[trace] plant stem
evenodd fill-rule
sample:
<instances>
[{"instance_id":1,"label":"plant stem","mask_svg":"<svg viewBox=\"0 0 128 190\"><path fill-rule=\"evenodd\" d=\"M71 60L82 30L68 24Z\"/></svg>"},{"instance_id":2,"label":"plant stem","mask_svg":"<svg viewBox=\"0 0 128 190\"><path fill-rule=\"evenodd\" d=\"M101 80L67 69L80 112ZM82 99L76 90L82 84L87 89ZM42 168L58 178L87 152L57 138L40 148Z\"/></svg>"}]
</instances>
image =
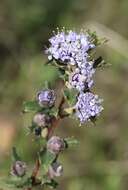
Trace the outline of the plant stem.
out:
<instances>
[{"instance_id":1,"label":"plant stem","mask_svg":"<svg viewBox=\"0 0 128 190\"><path fill-rule=\"evenodd\" d=\"M34 169L32 173L32 178L36 178L36 177L38 174L40 166L40 162L39 159L37 159L35 165Z\"/></svg>"}]
</instances>

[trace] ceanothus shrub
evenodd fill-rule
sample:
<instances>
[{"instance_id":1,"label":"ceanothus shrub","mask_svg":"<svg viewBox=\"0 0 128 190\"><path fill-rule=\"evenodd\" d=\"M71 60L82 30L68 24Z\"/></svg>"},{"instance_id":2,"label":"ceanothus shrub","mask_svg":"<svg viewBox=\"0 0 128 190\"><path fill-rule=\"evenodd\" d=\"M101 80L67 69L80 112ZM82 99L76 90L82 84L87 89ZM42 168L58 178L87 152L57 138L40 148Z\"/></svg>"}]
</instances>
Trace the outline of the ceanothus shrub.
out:
<instances>
[{"instance_id":1,"label":"ceanothus shrub","mask_svg":"<svg viewBox=\"0 0 128 190\"><path fill-rule=\"evenodd\" d=\"M13 148L13 161L10 172L11 176L10 180L12 183L17 189L20 188L31 190L34 188L48 186L56 188L58 184L55 179L63 174L63 167L59 160L59 155L68 148L72 145L79 143L75 138L65 137L60 137L54 134L54 130L57 126L60 120L66 117L71 117L78 120L79 125L87 124L89 122L95 122L100 115L103 109L102 103L103 99L101 98L93 92L93 86L95 85L94 78L97 69L104 64L104 62L101 56L97 58L95 52L96 54L96 48L104 42L103 38L100 40L95 33L91 33L90 31L82 31L78 33L74 31L68 30L67 31L63 29L54 34L49 40L49 46L45 52L48 57L48 65L54 66L58 69L59 73L60 80L64 82L60 90L61 94L61 99L58 105L56 106L57 99L56 92L48 86L40 90L35 96L35 100L26 102L23 105L23 112L26 113L33 112L33 116L31 124L29 127L30 134L34 135L35 142L40 144L39 148L33 169L31 169L25 161L21 159L17 153L16 148Z\"/></svg>"}]
</instances>

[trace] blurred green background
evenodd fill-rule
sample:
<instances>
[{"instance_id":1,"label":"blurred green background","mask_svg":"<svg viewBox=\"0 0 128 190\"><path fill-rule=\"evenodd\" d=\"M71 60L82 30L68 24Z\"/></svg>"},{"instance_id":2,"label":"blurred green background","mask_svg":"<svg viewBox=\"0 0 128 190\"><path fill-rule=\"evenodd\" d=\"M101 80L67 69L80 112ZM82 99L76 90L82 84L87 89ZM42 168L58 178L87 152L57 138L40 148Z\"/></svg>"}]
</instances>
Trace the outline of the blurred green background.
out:
<instances>
[{"instance_id":1,"label":"blurred green background","mask_svg":"<svg viewBox=\"0 0 128 190\"><path fill-rule=\"evenodd\" d=\"M52 68L47 68L43 66L47 59L43 52L47 43L49 37L56 28L64 26L69 29L74 29L89 28L97 32L99 36L108 38L109 42L103 47L98 49L98 55L102 54L104 58L111 66L98 71L95 78L96 82L95 92L104 98L104 111L94 127L90 122L87 126L78 127L75 121L65 119L55 133L64 137L73 135L81 141L79 146L68 151L63 154L60 159L64 165L64 176L59 179L60 183L58 190L128 190L128 83L128 0L10 0L1 0L0 3L0 176L4 176L8 174L10 167L11 158L10 154L12 145L16 145L24 160L31 164L30 160L35 160L35 155L36 147L30 137L26 135L27 127L31 118L27 115L23 116L21 112L23 101L32 99L37 91L42 88L43 82L47 80L52 82L55 87L58 83L58 75L56 70Z\"/></svg>"}]
</instances>

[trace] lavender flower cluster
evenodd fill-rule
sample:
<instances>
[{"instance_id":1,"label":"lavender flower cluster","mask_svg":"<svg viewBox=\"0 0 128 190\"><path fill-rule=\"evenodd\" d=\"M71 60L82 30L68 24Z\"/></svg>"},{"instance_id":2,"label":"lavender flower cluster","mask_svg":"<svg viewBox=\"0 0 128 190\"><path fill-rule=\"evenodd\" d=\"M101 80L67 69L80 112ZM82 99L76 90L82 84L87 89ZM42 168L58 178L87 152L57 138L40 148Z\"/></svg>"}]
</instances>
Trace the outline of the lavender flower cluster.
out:
<instances>
[{"instance_id":1,"label":"lavender flower cluster","mask_svg":"<svg viewBox=\"0 0 128 190\"><path fill-rule=\"evenodd\" d=\"M86 93L81 92L79 96L78 95L78 100L75 106L76 110L77 110L76 114L78 118L79 118L81 123L83 123L89 120L90 120L90 118L97 116L99 116L100 112L103 110L103 106L102 108L101 103L103 100L98 97L98 95L94 95L94 94L90 92L86 92Z\"/></svg>"},{"instance_id":2,"label":"lavender flower cluster","mask_svg":"<svg viewBox=\"0 0 128 190\"><path fill-rule=\"evenodd\" d=\"M46 51L49 60L55 60L59 62L61 64L67 65L67 68L69 68L67 86L70 89L77 89L78 92L76 105L74 106L76 114L75 115L80 121L80 123L84 123L88 121L93 117L99 116L101 111L104 109L101 105L102 99L90 92L90 90L94 84L93 80L93 76L95 72L96 68L94 66L94 59L91 57L90 52L94 49L96 48L96 44L94 44L89 34L87 33L85 34L82 32L79 34L75 32L71 31L66 31L62 30L64 31L59 32L49 39L50 45L50 46Z\"/></svg>"},{"instance_id":3,"label":"lavender flower cluster","mask_svg":"<svg viewBox=\"0 0 128 190\"><path fill-rule=\"evenodd\" d=\"M49 55L48 58L49 60L53 59L53 58L61 61L66 64L77 65L75 64L81 65L82 62L83 64L88 55L87 52L90 49L94 48L95 46L93 43L92 45L89 39L89 34L88 36L83 34L84 33L78 34L76 32L68 31L67 33L63 31L50 38L49 41L51 45L46 51Z\"/></svg>"}]
</instances>

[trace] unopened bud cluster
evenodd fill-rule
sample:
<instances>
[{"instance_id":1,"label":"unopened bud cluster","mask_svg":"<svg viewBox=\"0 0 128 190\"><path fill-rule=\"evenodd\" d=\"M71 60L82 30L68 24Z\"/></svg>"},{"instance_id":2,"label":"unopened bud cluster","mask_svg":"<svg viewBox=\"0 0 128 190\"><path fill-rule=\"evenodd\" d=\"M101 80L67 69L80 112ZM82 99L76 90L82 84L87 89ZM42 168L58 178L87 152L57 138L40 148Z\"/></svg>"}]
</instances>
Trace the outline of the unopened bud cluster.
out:
<instances>
[{"instance_id":1,"label":"unopened bud cluster","mask_svg":"<svg viewBox=\"0 0 128 190\"><path fill-rule=\"evenodd\" d=\"M44 138L48 138L46 145L46 147L47 151L55 155L56 159L58 157L59 153L60 153L66 148L64 140L58 136L53 136L49 138L48 136L49 130L52 126L51 127L52 121L53 118L47 113L39 112L35 114L33 118L33 122L39 127L36 127L35 131L35 135L40 136ZM38 93L36 98L38 103L42 108L51 109L54 107L56 98L54 90L48 89L44 90L43 90ZM57 162L57 160L51 164L48 170L48 174L51 179L55 177L58 177L62 175L63 171L63 169L62 165Z\"/></svg>"},{"instance_id":2,"label":"unopened bud cluster","mask_svg":"<svg viewBox=\"0 0 128 190\"><path fill-rule=\"evenodd\" d=\"M44 113L42 110L41 112L37 112L34 116L33 118L33 122L36 126L35 131L35 135L38 136L47 137L48 133L48 129L51 125L53 117L48 114L49 113ZM40 107L48 109L50 109L54 106L56 98L54 90L49 89L45 89L37 93L36 99Z\"/></svg>"}]
</instances>

